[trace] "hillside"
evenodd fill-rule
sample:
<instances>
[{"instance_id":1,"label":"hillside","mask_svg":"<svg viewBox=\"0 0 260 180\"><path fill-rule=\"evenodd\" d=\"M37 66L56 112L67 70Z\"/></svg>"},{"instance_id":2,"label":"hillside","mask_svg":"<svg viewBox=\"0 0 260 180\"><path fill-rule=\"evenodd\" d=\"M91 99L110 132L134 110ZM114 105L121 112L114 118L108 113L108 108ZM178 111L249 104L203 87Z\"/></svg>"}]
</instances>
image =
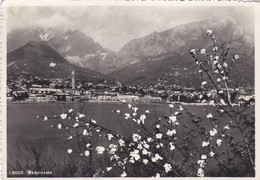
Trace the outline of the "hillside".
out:
<instances>
[{"instance_id":1,"label":"hillside","mask_svg":"<svg viewBox=\"0 0 260 180\"><path fill-rule=\"evenodd\" d=\"M32 28L30 29L20 29L14 30L8 34L7 47L7 51L10 52L24 45L29 41L46 42L51 46L58 52L69 62L73 64L81 67L85 67L89 68L94 71L98 71L103 73L107 73L111 72L117 68L116 64L115 57L116 56L114 52L104 48L90 37L85 34L79 30L72 30L64 28Z\"/></svg>"},{"instance_id":2,"label":"hillside","mask_svg":"<svg viewBox=\"0 0 260 180\"><path fill-rule=\"evenodd\" d=\"M28 74L41 77L48 78L57 78L61 77L63 78L70 77L72 70L75 70L75 72L77 79L83 79L87 81L94 82L103 82L104 80L113 81L112 79L106 76L99 73L86 68L79 67L75 65L73 65L68 62L57 52L45 42L40 42L30 41L25 45L7 54L7 71L8 75L13 75Z\"/></svg>"},{"instance_id":3,"label":"hillside","mask_svg":"<svg viewBox=\"0 0 260 180\"><path fill-rule=\"evenodd\" d=\"M121 48L117 57L121 69L110 74L112 76L121 81L136 84L144 84L156 82L158 78L163 78L172 83L189 86L199 86L199 75L193 71L195 64L189 53L191 49L196 48L200 49L205 48L212 51L212 42L206 34L207 28L212 30L219 46L223 43L227 43L231 45L230 54L240 54L241 59L234 65L230 80L234 82L240 78L241 85L248 86L254 86L254 38L251 34L247 32L247 28L243 27L236 22L234 18L230 17L224 17L226 18L196 22L180 25L172 29L158 33L156 32L142 38L134 39Z\"/></svg>"}]
</instances>

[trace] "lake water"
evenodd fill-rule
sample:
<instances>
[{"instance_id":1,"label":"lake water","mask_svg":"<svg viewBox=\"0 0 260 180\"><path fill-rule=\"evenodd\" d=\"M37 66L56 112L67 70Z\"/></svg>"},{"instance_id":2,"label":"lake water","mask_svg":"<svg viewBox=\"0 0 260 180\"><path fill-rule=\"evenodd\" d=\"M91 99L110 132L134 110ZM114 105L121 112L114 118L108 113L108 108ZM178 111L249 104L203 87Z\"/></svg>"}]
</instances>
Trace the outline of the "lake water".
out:
<instances>
[{"instance_id":1,"label":"lake water","mask_svg":"<svg viewBox=\"0 0 260 180\"><path fill-rule=\"evenodd\" d=\"M117 132L120 134L124 134L126 130L130 132L137 131L137 129L127 126L129 128L122 129L122 127L127 125L130 120L126 120L123 116L112 112L114 110L119 110L124 113L130 113L131 111L126 104L111 102L87 102L83 103L75 103L71 104L67 103L13 103L7 104L7 150L8 170L17 170L17 166L13 166L16 162L18 158L24 158L18 162L24 166L25 166L29 163L34 163L34 154L28 153L34 150L40 153L42 149L47 149L49 154L55 157L55 161L62 162L66 153L60 152L68 150L62 145L68 135L65 135L65 132L56 128L52 128L51 125L56 124L50 119L44 122L42 118L37 118L37 116L48 116L59 115L71 108L73 108L74 112L78 112L85 114L87 119L94 118L99 125ZM171 112L168 104L139 104L139 113L142 114L147 110L151 112L147 117L146 124L152 124L157 119L165 115L169 115ZM208 112L215 114L217 113L215 108L210 106L202 106L182 105L195 114L204 117L205 119ZM190 121L189 117L183 119L183 123ZM178 108L180 104L175 104L174 111ZM209 120L204 122L209 124ZM208 130L213 127L208 126ZM35 164L31 164L32 168Z\"/></svg>"}]
</instances>

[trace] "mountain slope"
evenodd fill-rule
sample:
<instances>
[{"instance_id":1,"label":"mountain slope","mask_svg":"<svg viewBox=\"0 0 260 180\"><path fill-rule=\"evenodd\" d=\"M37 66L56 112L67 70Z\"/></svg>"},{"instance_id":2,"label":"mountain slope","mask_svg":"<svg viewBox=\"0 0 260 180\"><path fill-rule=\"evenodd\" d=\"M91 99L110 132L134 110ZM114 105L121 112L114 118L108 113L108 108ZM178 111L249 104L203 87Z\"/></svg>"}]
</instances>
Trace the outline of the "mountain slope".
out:
<instances>
[{"instance_id":1,"label":"mountain slope","mask_svg":"<svg viewBox=\"0 0 260 180\"><path fill-rule=\"evenodd\" d=\"M178 26L173 29L161 32L155 32L145 37L133 40L126 44L118 53L118 60L122 69L121 69L110 74L121 81L137 84L151 83L156 82L158 78L163 78L172 83L189 86L200 85L197 73L193 69L195 64L189 53L191 49L196 48L200 49L205 48L212 52L212 42L206 34L207 29L212 29L218 44L227 43L231 45L230 53L239 54L242 58L235 63L231 76L234 83L239 77L242 84L253 86L254 84L254 37L243 27L236 22L234 18L230 17L224 17L226 18L190 23Z\"/></svg>"},{"instance_id":2,"label":"mountain slope","mask_svg":"<svg viewBox=\"0 0 260 180\"><path fill-rule=\"evenodd\" d=\"M113 80L106 76L88 69L79 67L71 64L64 59L64 58L45 42L39 42L31 41L23 46L7 54L7 71L8 75L13 75L28 74L41 77L48 78L56 78L60 77L65 78L70 77L72 70L75 70L76 78L81 79L92 82L97 82L106 80L111 81Z\"/></svg>"},{"instance_id":3,"label":"mountain slope","mask_svg":"<svg viewBox=\"0 0 260 180\"><path fill-rule=\"evenodd\" d=\"M97 43L90 37L86 35L82 32L78 30L73 31L69 29L59 28L33 28L31 29L20 29L12 31L8 34L7 47L7 51L10 52L16 49L21 46L25 45L27 42L32 41L43 42L41 41L47 42L68 61L71 63L81 67L87 67L95 71L98 71L104 73L108 73L112 71L117 68L115 60L115 53L102 47L101 45Z\"/></svg>"}]
</instances>

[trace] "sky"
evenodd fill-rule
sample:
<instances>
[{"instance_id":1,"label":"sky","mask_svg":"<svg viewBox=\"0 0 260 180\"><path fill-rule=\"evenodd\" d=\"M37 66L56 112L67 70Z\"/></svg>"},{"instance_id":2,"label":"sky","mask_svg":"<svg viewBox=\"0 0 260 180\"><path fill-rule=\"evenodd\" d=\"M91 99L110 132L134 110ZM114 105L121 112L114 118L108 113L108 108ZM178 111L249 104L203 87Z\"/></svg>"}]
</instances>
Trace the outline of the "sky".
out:
<instances>
[{"instance_id":1,"label":"sky","mask_svg":"<svg viewBox=\"0 0 260 180\"><path fill-rule=\"evenodd\" d=\"M117 51L126 43L133 39L145 36L156 31L159 32L173 28L178 25L196 21L198 21L215 18L220 18L226 16L233 16L243 24L253 23L253 9L246 7L192 7L158 6L154 7L140 6L125 7L121 6L79 6L75 7L67 6L43 6L39 7L31 6L16 6L12 7L8 7L7 16L7 28L9 32L15 29L37 27L62 27L69 28L73 30L78 29L82 31L104 47L112 50Z\"/></svg>"}]
</instances>

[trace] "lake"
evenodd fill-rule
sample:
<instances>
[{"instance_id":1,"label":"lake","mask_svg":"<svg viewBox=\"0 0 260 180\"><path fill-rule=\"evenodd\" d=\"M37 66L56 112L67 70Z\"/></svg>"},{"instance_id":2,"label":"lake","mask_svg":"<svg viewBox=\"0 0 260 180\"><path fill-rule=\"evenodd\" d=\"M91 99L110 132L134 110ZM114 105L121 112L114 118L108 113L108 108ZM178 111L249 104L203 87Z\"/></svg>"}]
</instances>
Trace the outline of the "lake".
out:
<instances>
[{"instance_id":1,"label":"lake","mask_svg":"<svg viewBox=\"0 0 260 180\"><path fill-rule=\"evenodd\" d=\"M123 129L122 127L126 125L131 120L126 120L123 116L112 112L114 110L119 110L124 113L129 113L132 111L125 104L114 102L87 102L83 103L7 103L7 147L8 171L13 170L18 170L22 168L26 168L35 167L35 158L44 157L45 161L49 161L45 157L49 156L53 159L49 162L56 162L57 167L58 166L65 161L67 148L65 147L63 142L67 140L67 134L63 131L50 127L55 124L54 120L43 121L43 118L37 118L37 116L46 116L51 117L54 115L59 115L71 108L73 108L75 112L79 112L85 114L87 119L94 118L97 122L97 124L114 131L120 134L124 134L126 130L131 133L138 130L130 126ZM146 124L152 124L157 119L166 115L170 115L171 112L168 104L138 104L140 114L143 114L148 109L151 113L147 115ZM216 108L209 106L182 105L183 107L188 109L196 115L206 118L207 113L217 114ZM205 125L207 131L212 128L208 120L202 123ZM191 120L188 118L184 118L183 122L187 123ZM174 111L178 108L180 104L175 104ZM50 163L50 169L54 169ZM59 174L55 174L54 176L59 176ZM225 119L224 115L221 119Z\"/></svg>"}]
</instances>

